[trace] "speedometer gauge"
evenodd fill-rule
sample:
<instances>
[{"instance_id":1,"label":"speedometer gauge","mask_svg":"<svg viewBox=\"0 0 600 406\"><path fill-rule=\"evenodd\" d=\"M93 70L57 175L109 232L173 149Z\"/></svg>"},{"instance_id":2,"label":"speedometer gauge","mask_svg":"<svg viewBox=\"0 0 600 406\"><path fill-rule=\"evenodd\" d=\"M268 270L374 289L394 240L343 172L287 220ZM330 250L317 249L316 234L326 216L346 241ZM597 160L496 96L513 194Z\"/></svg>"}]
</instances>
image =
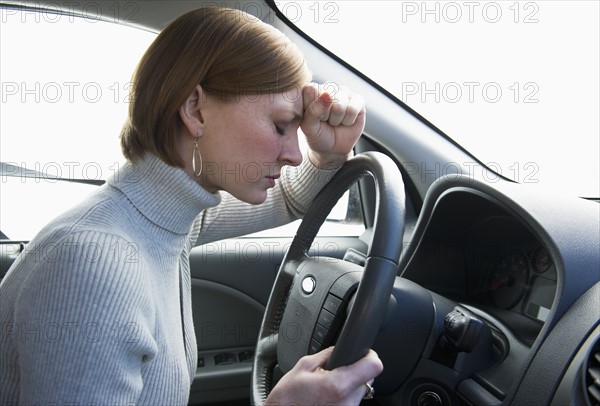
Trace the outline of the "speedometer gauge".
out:
<instances>
[{"instance_id":1,"label":"speedometer gauge","mask_svg":"<svg viewBox=\"0 0 600 406\"><path fill-rule=\"evenodd\" d=\"M529 273L529 264L526 257L522 253L515 251L494 264L490 270L489 277L488 290L492 302L497 306L504 309L509 309L517 305L523 296L526 290Z\"/></svg>"}]
</instances>

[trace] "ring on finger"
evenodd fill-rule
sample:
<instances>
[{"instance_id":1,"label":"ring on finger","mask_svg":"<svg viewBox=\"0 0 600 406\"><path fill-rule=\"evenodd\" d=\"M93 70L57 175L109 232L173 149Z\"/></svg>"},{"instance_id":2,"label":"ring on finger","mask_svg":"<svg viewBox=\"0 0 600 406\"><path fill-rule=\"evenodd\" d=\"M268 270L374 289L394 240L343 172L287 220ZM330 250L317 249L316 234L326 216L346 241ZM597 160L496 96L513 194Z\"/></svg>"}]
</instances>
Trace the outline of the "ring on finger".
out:
<instances>
[{"instance_id":1,"label":"ring on finger","mask_svg":"<svg viewBox=\"0 0 600 406\"><path fill-rule=\"evenodd\" d=\"M365 383L366 387L366 392L363 398L364 399L366 400L373 399L375 391L373 385L372 387L369 383Z\"/></svg>"}]
</instances>

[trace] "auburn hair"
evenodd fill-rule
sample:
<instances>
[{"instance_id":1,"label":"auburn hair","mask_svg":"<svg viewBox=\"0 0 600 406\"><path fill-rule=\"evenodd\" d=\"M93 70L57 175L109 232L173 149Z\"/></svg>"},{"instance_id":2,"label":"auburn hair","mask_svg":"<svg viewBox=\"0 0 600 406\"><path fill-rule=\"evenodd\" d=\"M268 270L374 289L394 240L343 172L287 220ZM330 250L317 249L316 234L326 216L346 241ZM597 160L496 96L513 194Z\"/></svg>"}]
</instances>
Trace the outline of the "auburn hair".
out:
<instances>
[{"instance_id":1,"label":"auburn hair","mask_svg":"<svg viewBox=\"0 0 600 406\"><path fill-rule=\"evenodd\" d=\"M130 162L148 152L154 153L169 165L183 167L183 163L176 150L176 136L182 124L179 114L179 108L199 83L206 95L219 97L227 103L249 95L272 94L285 92L295 87L300 88L310 80L310 74L300 51L283 33L247 13L234 9L210 7L191 11L181 16L168 25L156 38L142 57L133 76L128 118L121 132L121 147L124 155Z\"/></svg>"}]
</instances>

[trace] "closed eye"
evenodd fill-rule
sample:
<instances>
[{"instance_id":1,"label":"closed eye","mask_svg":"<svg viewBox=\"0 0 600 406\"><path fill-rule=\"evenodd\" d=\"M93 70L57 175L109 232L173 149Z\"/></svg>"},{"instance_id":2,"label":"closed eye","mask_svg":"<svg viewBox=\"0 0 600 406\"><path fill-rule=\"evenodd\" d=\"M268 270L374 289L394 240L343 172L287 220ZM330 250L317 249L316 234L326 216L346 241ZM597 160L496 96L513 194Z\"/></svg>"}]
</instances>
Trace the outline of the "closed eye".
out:
<instances>
[{"instance_id":1,"label":"closed eye","mask_svg":"<svg viewBox=\"0 0 600 406\"><path fill-rule=\"evenodd\" d=\"M276 124L274 124L275 128L277 133L282 136L285 135L285 130L281 127Z\"/></svg>"}]
</instances>

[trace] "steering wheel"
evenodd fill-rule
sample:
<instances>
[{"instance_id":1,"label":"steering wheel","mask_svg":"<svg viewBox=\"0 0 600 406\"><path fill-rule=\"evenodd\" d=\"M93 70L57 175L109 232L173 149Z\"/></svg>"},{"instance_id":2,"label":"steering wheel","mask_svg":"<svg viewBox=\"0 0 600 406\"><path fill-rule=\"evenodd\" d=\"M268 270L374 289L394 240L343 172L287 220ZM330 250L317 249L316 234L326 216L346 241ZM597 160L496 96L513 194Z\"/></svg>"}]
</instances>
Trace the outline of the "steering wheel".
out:
<instances>
[{"instance_id":1,"label":"steering wheel","mask_svg":"<svg viewBox=\"0 0 600 406\"><path fill-rule=\"evenodd\" d=\"M273 387L275 376L280 372L287 373L301 357L335 344L333 352L325 368L332 369L353 363L365 355L373 344L390 304L390 296L397 273L404 229L405 207L405 193L401 175L395 163L386 155L375 152L366 152L349 159L317 196L305 216L280 266L261 325L253 363L251 400L253 405L262 405ZM372 240L364 265L329 257L309 256L309 251L317 233L332 208L351 185L368 174L375 180L377 203Z\"/></svg>"}]
</instances>

